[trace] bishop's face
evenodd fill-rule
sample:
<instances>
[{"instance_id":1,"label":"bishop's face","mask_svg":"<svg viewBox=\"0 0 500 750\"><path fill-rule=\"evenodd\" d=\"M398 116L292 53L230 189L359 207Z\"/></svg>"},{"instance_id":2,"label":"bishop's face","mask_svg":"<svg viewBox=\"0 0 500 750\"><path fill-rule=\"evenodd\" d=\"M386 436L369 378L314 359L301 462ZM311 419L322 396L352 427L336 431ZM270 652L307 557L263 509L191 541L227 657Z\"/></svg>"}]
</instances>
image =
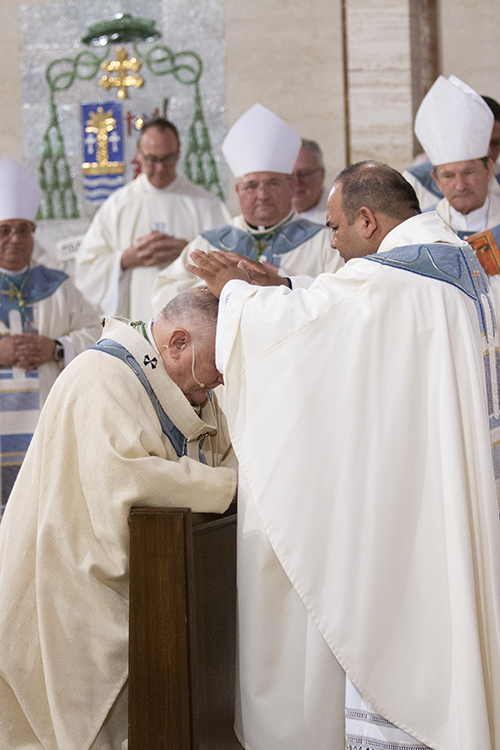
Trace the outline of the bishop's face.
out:
<instances>
[{"instance_id":1,"label":"bishop's face","mask_svg":"<svg viewBox=\"0 0 500 750\"><path fill-rule=\"evenodd\" d=\"M434 180L447 200L456 211L465 215L482 207L488 194L488 188L493 168L493 162L489 160L486 167L481 159L469 160L439 165L435 167L432 173Z\"/></svg>"},{"instance_id":2,"label":"bishop's face","mask_svg":"<svg viewBox=\"0 0 500 750\"><path fill-rule=\"evenodd\" d=\"M10 219L8 220L0 221L0 268L10 271L19 271L23 268L30 262L34 247L34 239L33 234L36 226L31 222L23 219Z\"/></svg>"},{"instance_id":3,"label":"bishop's face","mask_svg":"<svg viewBox=\"0 0 500 750\"><path fill-rule=\"evenodd\" d=\"M273 172L258 172L244 175L237 181L236 188L243 216L246 222L255 226L271 227L286 218L292 209L292 192L294 184L294 178L290 175Z\"/></svg>"}]
</instances>

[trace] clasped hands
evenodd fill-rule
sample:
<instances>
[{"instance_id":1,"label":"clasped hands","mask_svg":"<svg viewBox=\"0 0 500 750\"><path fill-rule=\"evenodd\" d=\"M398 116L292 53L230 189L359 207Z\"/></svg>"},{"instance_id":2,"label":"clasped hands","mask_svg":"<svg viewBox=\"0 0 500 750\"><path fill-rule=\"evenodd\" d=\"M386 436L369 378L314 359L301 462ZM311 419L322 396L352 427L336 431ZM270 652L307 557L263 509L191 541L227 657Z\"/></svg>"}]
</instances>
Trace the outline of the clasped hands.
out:
<instances>
[{"instance_id":1,"label":"clasped hands","mask_svg":"<svg viewBox=\"0 0 500 750\"><path fill-rule=\"evenodd\" d=\"M247 258L236 253L225 251L207 251L195 250L189 254L194 263L186 264L186 268L195 275L203 279L214 296L219 297L223 288L227 282L233 279L240 279L254 285L265 286L276 286L283 285L289 287L288 279L278 274L278 267L268 263L261 263Z\"/></svg>"},{"instance_id":2,"label":"clasped hands","mask_svg":"<svg viewBox=\"0 0 500 750\"><path fill-rule=\"evenodd\" d=\"M123 270L130 268L142 266L148 267L170 263L177 258L188 242L184 239L179 239L157 231L152 231L147 235L136 240L134 244L122 253L121 260L121 266Z\"/></svg>"},{"instance_id":3,"label":"clasped hands","mask_svg":"<svg viewBox=\"0 0 500 750\"><path fill-rule=\"evenodd\" d=\"M0 366L18 367L28 371L36 368L45 363L53 360L55 348L55 340L36 333L20 334L3 336L0 340Z\"/></svg>"}]
</instances>

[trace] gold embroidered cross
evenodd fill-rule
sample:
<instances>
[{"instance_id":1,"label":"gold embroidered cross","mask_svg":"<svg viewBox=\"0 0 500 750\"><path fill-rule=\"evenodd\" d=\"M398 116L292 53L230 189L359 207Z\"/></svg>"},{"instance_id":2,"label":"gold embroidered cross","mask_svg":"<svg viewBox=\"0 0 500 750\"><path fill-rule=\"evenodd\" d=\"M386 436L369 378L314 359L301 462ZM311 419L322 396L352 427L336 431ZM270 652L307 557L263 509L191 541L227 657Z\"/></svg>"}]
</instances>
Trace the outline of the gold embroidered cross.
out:
<instances>
[{"instance_id":1,"label":"gold embroidered cross","mask_svg":"<svg viewBox=\"0 0 500 750\"><path fill-rule=\"evenodd\" d=\"M17 288L10 280L9 282L9 289L7 290L2 289L1 292L3 294L9 295L11 305L14 301L14 298L17 298L20 309L24 311L25 305L22 292L23 291L24 283L21 286L21 288Z\"/></svg>"},{"instance_id":2,"label":"gold embroidered cross","mask_svg":"<svg viewBox=\"0 0 500 750\"><path fill-rule=\"evenodd\" d=\"M128 55L125 49L119 47L116 52L117 61L104 61L100 67L110 73L115 73L111 76L104 75L98 82L106 91L115 86L118 88L117 95L119 99L129 98L127 89L132 86L138 88L143 86L144 80L137 72L143 65L135 58L127 59ZM136 71L131 74L130 71Z\"/></svg>"},{"instance_id":3,"label":"gold embroidered cross","mask_svg":"<svg viewBox=\"0 0 500 750\"><path fill-rule=\"evenodd\" d=\"M265 235L260 239L257 239L254 235L252 238L253 249L256 256L253 259L258 261L260 257L264 254L267 245L269 241L272 238L273 234L272 232Z\"/></svg>"},{"instance_id":4,"label":"gold embroidered cross","mask_svg":"<svg viewBox=\"0 0 500 750\"><path fill-rule=\"evenodd\" d=\"M11 285L10 288L7 290L2 290L1 293L7 295L9 295L10 299L10 303L12 304L14 300L15 294L14 290L13 289Z\"/></svg>"},{"instance_id":5,"label":"gold embroidered cross","mask_svg":"<svg viewBox=\"0 0 500 750\"><path fill-rule=\"evenodd\" d=\"M97 134L98 151L97 152L97 161L100 165L108 163L108 132L112 131L116 126L116 122L112 115L112 110L104 111L102 107L98 107L96 112L89 112L90 118L87 122L85 130Z\"/></svg>"}]
</instances>

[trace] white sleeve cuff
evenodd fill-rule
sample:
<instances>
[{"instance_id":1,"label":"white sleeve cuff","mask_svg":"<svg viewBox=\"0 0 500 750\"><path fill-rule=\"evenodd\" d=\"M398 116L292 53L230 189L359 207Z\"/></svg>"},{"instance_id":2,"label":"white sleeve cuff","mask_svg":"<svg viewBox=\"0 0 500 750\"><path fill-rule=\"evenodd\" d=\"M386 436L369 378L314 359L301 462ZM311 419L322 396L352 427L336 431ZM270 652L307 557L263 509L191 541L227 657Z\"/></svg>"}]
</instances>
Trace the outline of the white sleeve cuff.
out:
<instances>
[{"instance_id":1,"label":"white sleeve cuff","mask_svg":"<svg viewBox=\"0 0 500 750\"><path fill-rule=\"evenodd\" d=\"M64 351L64 359L63 357L64 367L65 367L76 357L73 345L71 340L69 336L61 336L56 339L62 344Z\"/></svg>"}]
</instances>

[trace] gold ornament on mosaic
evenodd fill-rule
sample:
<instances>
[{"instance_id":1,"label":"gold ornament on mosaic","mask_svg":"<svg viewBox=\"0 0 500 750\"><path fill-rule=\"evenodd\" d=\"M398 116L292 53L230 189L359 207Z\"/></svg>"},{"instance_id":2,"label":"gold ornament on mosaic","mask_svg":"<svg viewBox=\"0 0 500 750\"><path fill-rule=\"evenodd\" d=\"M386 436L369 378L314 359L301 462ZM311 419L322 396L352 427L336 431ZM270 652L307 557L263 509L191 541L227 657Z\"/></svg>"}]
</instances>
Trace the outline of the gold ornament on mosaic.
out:
<instances>
[{"instance_id":1,"label":"gold ornament on mosaic","mask_svg":"<svg viewBox=\"0 0 500 750\"><path fill-rule=\"evenodd\" d=\"M155 20L135 17L128 13L120 13L103 21L88 24L89 13L94 11L95 4L84 0L76 6L68 2L69 40L79 38L78 25L84 19L82 43L87 48L75 53L68 42L68 53L45 64L45 80L49 90L48 121L40 149L31 151L42 155L38 164L39 183L44 192L37 219L79 219L81 200L96 207L114 191L135 175L131 166L137 134L143 124L161 113L166 117L166 102L172 102L172 118L183 132L183 171L189 179L223 198L218 166L212 150L212 141L205 115L201 84L204 68L201 56L196 52L184 49L178 51L158 42L161 37ZM168 28L175 28L175 35L187 40L196 40L209 58L209 71L214 55L208 51L205 23L207 8L202 0L195 0L188 16L180 9L168 10ZM223 77L218 91L213 75L202 86L212 94L209 102L211 122L217 122L217 141L221 143L226 130L225 119L213 114L225 111ZM49 48L61 17L60 3L47 3L47 9L54 8L52 22L47 24L45 49ZM165 26L165 11L160 1L145 0L145 8L158 14ZM84 180L76 182L75 147L78 153L78 127L83 158L79 160ZM26 6L25 27L29 28L30 4ZM114 102L103 99L103 91L108 91ZM80 124L74 117L76 105L80 110ZM223 39L223 14L219 20ZM78 91L76 102L71 90ZM215 6L210 6L210 13L215 12ZM204 19L201 26L197 14ZM140 99L134 101L136 91ZM177 14L172 24L172 13Z\"/></svg>"},{"instance_id":2,"label":"gold ornament on mosaic","mask_svg":"<svg viewBox=\"0 0 500 750\"><path fill-rule=\"evenodd\" d=\"M90 112L90 118L86 123L85 132L90 133L95 133L97 137L97 161L92 163L84 162L82 166L84 174L94 175L111 174L122 174L124 170L124 161L109 161L108 140L108 135L110 131L114 131L117 123L114 117L111 109L105 111L100 105L95 112Z\"/></svg>"},{"instance_id":3,"label":"gold ornament on mosaic","mask_svg":"<svg viewBox=\"0 0 500 750\"><path fill-rule=\"evenodd\" d=\"M109 73L115 73L111 76L103 75L99 81L99 85L107 91L113 87L117 87L117 97L122 100L129 98L128 91L129 87L141 88L145 82L143 78L135 72L131 74L130 71L139 71L143 65L135 58L128 59L128 54L124 48L119 47L116 52L117 59L113 61L106 60L102 63L101 67Z\"/></svg>"}]
</instances>

